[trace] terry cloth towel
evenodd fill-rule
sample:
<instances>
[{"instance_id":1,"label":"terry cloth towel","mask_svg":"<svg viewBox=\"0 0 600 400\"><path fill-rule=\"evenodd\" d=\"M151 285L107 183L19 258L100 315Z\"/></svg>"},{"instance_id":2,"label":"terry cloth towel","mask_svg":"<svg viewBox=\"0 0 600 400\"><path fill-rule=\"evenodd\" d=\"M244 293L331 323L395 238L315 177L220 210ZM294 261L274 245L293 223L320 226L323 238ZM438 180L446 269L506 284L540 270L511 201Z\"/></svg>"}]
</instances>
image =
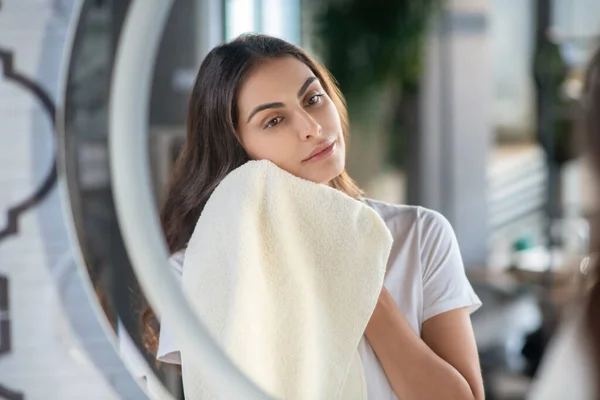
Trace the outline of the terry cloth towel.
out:
<instances>
[{"instance_id":1,"label":"terry cloth towel","mask_svg":"<svg viewBox=\"0 0 600 400\"><path fill-rule=\"evenodd\" d=\"M264 160L248 162L226 176L213 193L202 212L186 250L182 278L184 291L200 319L236 365L261 388L275 398L290 400L363 400L367 399L363 368L357 348L380 294L392 242L391 234L378 214L368 206L333 188L299 178ZM198 372L185 348L181 350L184 391L187 400L221 399Z\"/></svg>"}]
</instances>

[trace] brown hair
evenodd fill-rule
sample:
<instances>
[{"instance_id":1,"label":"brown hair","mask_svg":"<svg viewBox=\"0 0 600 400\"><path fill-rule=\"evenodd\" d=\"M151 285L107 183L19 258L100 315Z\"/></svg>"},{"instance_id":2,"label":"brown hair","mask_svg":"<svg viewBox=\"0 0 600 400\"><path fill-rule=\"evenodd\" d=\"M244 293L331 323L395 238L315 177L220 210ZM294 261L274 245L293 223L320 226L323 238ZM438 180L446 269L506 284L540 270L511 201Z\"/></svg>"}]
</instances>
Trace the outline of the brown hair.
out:
<instances>
[{"instance_id":1,"label":"brown hair","mask_svg":"<svg viewBox=\"0 0 600 400\"><path fill-rule=\"evenodd\" d=\"M186 142L175 164L168 184L166 198L161 209L161 223L170 252L175 253L186 247L202 210L208 199L222 179L233 170L247 162L249 158L242 145L236 130L237 119L237 93L249 71L266 60L283 57L293 57L307 65L321 82L322 86L334 103L341 119L344 137L347 143L349 124L345 101L330 73L301 49L283 40L263 35L245 34L228 43L218 46L208 53L199 69L189 103ZM156 355L159 323L149 306L145 306L141 316L144 344L149 352ZM363 193L345 171L330 182L333 187L358 200Z\"/></svg>"},{"instance_id":2,"label":"brown hair","mask_svg":"<svg viewBox=\"0 0 600 400\"><path fill-rule=\"evenodd\" d=\"M592 60L587 73L583 102L585 138L591 161L596 173L597 182L600 182L600 49ZM596 234L600 231L600 227L596 224L593 231L593 243L591 243L591 250L595 255L595 264L591 270L592 287L588 299L586 314L586 322L588 334L590 341L592 358L595 365L595 378L597 398L600 399L600 276L600 242L600 237Z\"/></svg>"}]
</instances>

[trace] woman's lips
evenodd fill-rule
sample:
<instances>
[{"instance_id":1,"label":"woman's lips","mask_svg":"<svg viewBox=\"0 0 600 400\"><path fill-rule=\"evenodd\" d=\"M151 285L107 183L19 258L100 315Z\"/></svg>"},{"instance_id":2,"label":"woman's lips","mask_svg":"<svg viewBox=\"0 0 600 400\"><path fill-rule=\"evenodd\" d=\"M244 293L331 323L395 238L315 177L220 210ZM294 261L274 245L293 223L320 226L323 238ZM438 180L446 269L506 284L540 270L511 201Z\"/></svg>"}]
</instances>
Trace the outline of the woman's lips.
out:
<instances>
[{"instance_id":1,"label":"woman's lips","mask_svg":"<svg viewBox=\"0 0 600 400\"><path fill-rule=\"evenodd\" d=\"M334 151L336 146L336 142L334 141L329 144L325 147L321 149L317 149L314 155L312 155L308 158L302 161L305 162L313 162L322 160L330 156Z\"/></svg>"}]
</instances>

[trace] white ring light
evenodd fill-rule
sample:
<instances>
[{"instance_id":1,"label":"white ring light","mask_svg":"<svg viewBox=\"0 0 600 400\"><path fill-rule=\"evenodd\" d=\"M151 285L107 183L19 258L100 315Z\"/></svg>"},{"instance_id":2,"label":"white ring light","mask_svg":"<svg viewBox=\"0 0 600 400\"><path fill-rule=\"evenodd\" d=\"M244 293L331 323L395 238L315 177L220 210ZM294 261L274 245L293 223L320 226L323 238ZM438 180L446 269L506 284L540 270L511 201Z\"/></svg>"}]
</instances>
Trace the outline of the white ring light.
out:
<instances>
[{"instance_id":1,"label":"white ring light","mask_svg":"<svg viewBox=\"0 0 600 400\"><path fill-rule=\"evenodd\" d=\"M153 68L162 32L174 0L135 0L131 5L125 21L117 50L111 87L109 110L109 143L111 174L115 204L123 238L135 272L153 308L159 316L168 314L171 318L175 335L182 347L194 354L193 361L218 393L228 399L271 399L249 380L231 361L212 339L193 311L168 267L169 252L165 243L153 199L148 154L148 107Z\"/></svg>"}]
</instances>

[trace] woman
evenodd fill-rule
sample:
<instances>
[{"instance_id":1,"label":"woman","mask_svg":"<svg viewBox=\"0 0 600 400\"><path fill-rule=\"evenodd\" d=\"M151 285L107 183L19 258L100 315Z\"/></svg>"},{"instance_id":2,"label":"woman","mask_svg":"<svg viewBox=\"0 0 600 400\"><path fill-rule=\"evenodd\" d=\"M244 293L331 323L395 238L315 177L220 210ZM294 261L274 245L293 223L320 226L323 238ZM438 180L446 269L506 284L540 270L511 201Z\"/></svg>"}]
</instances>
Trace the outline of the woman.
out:
<instances>
[{"instance_id":1,"label":"woman","mask_svg":"<svg viewBox=\"0 0 600 400\"><path fill-rule=\"evenodd\" d=\"M600 237L598 233L599 226L594 226L594 241L591 250L595 255L589 258L593 266L590 270L592 288L586 301L586 306L582 311L577 311L572 319L566 322L554 341L548 352L538 378L529 397L531 399L549 400L556 399L600 400L600 284L599 277L600 271L598 253L600 249ZM587 73L583 101L585 140L597 181L600 180L600 49L592 60Z\"/></svg>"},{"instance_id":2,"label":"woman","mask_svg":"<svg viewBox=\"0 0 600 400\"><path fill-rule=\"evenodd\" d=\"M300 49L282 40L262 35L245 35L210 51L200 68L190 101L186 144L176 163L161 216L174 267L180 276L185 248L205 203L219 182L230 172L251 159L267 159L294 175L318 183L327 184L371 206L382 218L390 230L394 239L383 290L359 347L364 366L369 399L483 399L483 388L477 352L469 316L481 304L466 278L455 236L448 222L439 214L422 208L390 205L362 198L360 190L344 170L348 128L348 119L342 96L328 72ZM160 361L180 364L179 350L168 329L168 315L162 322L159 349L148 309L144 325L148 342Z\"/></svg>"}]
</instances>

